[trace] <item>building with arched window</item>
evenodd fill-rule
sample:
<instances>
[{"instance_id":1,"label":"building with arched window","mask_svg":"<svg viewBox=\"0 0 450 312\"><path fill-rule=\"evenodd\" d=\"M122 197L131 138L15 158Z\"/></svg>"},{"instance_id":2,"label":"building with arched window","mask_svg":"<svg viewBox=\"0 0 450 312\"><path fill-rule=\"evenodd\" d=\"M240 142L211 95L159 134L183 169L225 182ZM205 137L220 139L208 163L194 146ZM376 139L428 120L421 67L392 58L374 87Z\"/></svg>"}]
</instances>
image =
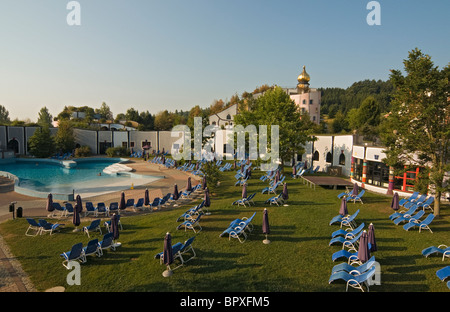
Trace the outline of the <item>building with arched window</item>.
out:
<instances>
[{"instance_id":1,"label":"building with arched window","mask_svg":"<svg viewBox=\"0 0 450 312\"><path fill-rule=\"evenodd\" d=\"M234 116L238 114L238 104L234 104L222 111L214 114L209 117L209 124L218 126L220 128L228 126L233 126L234 122Z\"/></svg>"}]
</instances>

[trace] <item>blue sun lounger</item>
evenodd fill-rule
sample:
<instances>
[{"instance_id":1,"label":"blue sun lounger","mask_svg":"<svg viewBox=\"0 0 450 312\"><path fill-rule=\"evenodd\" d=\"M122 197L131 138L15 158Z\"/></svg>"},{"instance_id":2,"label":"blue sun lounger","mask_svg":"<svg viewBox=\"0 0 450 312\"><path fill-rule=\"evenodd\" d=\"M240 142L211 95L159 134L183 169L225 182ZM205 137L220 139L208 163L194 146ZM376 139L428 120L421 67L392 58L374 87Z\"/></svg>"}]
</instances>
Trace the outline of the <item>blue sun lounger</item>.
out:
<instances>
[{"instance_id":1,"label":"blue sun lounger","mask_svg":"<svg viewBox=\"0 0 450 312\"><path fill-rule=\"evenodd\" d=\"M425 211L421 210L416 213L416 214L411 216L411 215L406 214L394 220L394 224L398 225L403 222L411 222L418 221L425 213Z\"/></svg>"},{"instance_id":2,"label":"blue sun lounger","mask_svg":"<svg viewBox=\"0 0 450 312\"><path fill-rule=\"evenodd\" d=\"M195 219L188 219L179 225L178 225L176 229L178 230L184 227L185 231L188 229L190 229L194 231L194 233L197 233L196 228L196 227L200 228L198 230L199 233L202 229L202 228L199 222L201 217L202 217L203 213L199 213Z\"/></svg>"},{"instance_id":3,"label":"blue sun lounger","mask_svg":"<svg viewBox=\"0 0 450 312\"><path fill-rule=\"evenodd\" d=\"M49 232L50 235L52 235L55 231L60 229L60 227L64 226L64 224L56 223L55 224L47 222L47 221L43 219L39 219L38 222L41 227L40 235L41 234L44 232Z\"/></svg>"},{"instance_id":4,"label":"blue sun lounger","mask_svg":"<svg viewBox=\"0 0 450 312\"><path fill-rule=\"evenodd\" d=\"M254 193L244 198L240 199L233 202L232 205L243 205L245 207L247 203L250 206L252 202L254 205L253 198L255 197L256 193Z\"/></svg>"},{"instance_id":5,"label":"blue sun lounger","mask_svg":"<svg viewBox=\"0 0 450 312\"><path fill-rule=\"evenodd\" d=\"M410 197L401 199L399 202L399 205L402 206L406 203L408 202L412 202L417 199L420 193L418 192L414 192Z\"/></svg>"},{"instance_id":6,"label":"blue sun lounger","mask_svg":"<svg viewBox=\"0 0 450 312\"><path fill-rule=\"evenodd\" d=\"M94 207L92 202L86 202L85 207L86 209L85 213L85 217L90 214L90 213L95 214L95 207Z\"/></svg>"},{"instance_id":7,"label":"blue sun lounger","mask_svg":"<svg viewBox=\"0 0 450 312\"><path fill-rule=\"evenodd\" d=\"M279 194L279 195L271 197L265 201L266 205L268 202L270 205L275 204L278 206L284 202L282 197L282 193Z\"/></svg>"},{"instance_id":8,"label":"blue sun lounger","mask_svg":"<svg viewBox=\"0 0 450 312\"><path fill-rule=\"evenodd\" d=\"M427 197L427 195L426 194L422 194L421 196L414 200L406 203L403 206L405 207L409 205L414 204L418 205L424 203L426 201Z\"/></svg>"},{"instance_id":9,"label":"blue sun lounger","mask_svg":"<svg viewBox=\"0 0 450 312\"><path fill-rule=\"evenodd\" d=\"M31 218L26 218L26 219L29 224L29 226L26 231L25 235L28 236L35 236L39 234L40 234L41 230L41 225L35 220ZM27 233L31 230L37 231L32 235Z\"/></svg>"},{"instance_id":10,"label":"blue sun lounger","mask_svg":"<svg viewBox=\"0 0 450 312\"><path fill-rule=\"evenodd\" d=\"M346 247L350 249L351 250L356 250L356 245L360 238L363 232L364 231L360 231L360 232L350 239L347 239L341 236L335 237L334 238L330 240L329 245L330 246L335 243L343 244L342 245L342 249L344 249Z\"/></svg>"},{"instance_id":11,"label":"blue sun lounger","mask_svg":"<svg viewBox=\"0 0 450 312\"><path fill-rule=\"evenodd\" d=\"M257 212L253 212L255 213L249 218L243 217L245 218L240 219L236 219L231 222L227 229L226 229L218 236L221 237L226 234L230 235L230 233L238 227L242 229L243 231L248 230L250 233L253 229L253 225L251 223L253 219Z\"/></svg>"},{"instance_id":12,"label":"blue sun lounger","mask_svg":"<svg viewBox=\"0 0 450 312\"><path fill-rule=\"evenodd\" d=\"M358 275L353 275L348 273L344 271L340 271L336 273L331 275L329 279L329 284L337 280L344 280L346 283L346 291L348 291L348 286L359 289L364 292L363 286L365 283L367 288L369 291L369 284L368 282L372 277L375 273L375 266L372 266L371 268L362 274Z\"/></svg>"},{"instance_id":13,"label":"blue sun lounger","mask_svg":"<svg viewBox=\"0 0 450 312\"><path fill-rule=\"evenodd\" d=\"M389 218L391 220L393 220L400 217L407 215L412 215L417 209L418 208L417 205L412 205L407 211L403 210L396 212L390 215Z\"/></svg>"},{"instance_id":14,"label":"blue sun lounger","mask_svg":"<svg viewBox=\"0 0 450 312\"><path fill-rule=\"evenodd\" d=\"M447 266L443 268L438 270L436 273L437 277L443 281L447 278L450 277L450 266Z\"/></svg>"},{"instance_id":15,"label":"blue sun lounger","mask_svg":"<svg viewBox=\"0 0 450 312\"><path fill-rule=\"evenodd\" d=\"M342 221L347 220L354 220L359 213L361 211L358 209L353 215L341 216L343 215L338 215L332 218L332 219L329 223L329 225L331 225L335 223L342 223Z\"/></svg>"},{"instance_id":16,"label":"blue sun lounger","mask_svg":"<svg viewBox=\"0 0 450 312\"><path fill-rule=\"evenodd\" d=\"M194 236L183 242L185 243L178 242L173 245L172 244L172 249L174 260L178 258L180 259L181 263L176 267L171 270L173 270L180 267L192 259L196 257L195 251L192 246L192 244L195 238L195 236ZM160 259L160 264L163 264L164 259L163 254L164 256L164 252L160 252L153 257L156 259ZM185 260L183 257L183 255L188 252L192 252L192 254L189 259Z\"/></svg>"},{"instance_id":17,"label":"blue sun lounger","mask_svg":"<svg viewBox=\"0 0 450 312\"><path fill-rule=\"evenodd\" d=\"M342 249L334 253L333 252L332 259L333 262L337 260L342 258L346 258L348 259L348 263L350 263L354 261L358 261L359 260L357 254L358 256L358 252L355 249L353 253L349 250Z\"/></svg>"},{"instance_id":18,"label":"blue sun lounger","mask_svg":"<svg viewBox=\"0 0 450 312\"><path fill-rule=\"evenodd\" d=\"M433 254L438 253L442 254L442 260L444 260L446 256L450 258L450 246L444 245L442 244L438 246L431 246L426 248L422 250L422 255L426 257L427 257Z\"/></svg>"},{"instance_id":19,"label":"blue sun lounger","mask_svg":"<svg viewBox=\"0 0 450 312\"><path fill-rule=\"evenodd\" d=\"M434 219L435 215L431 213L421 222L415 221L409 222L403 226L404 229L408 231L410 229L416 226L420 227L419 228L419 233L421 230L422 229L427 229L432 233L433 233L429 226L429 225Z\"/></svg>"},{"instance_id":20,"label":"blue sun lounger","mask_svg":"<svg viewBox=\"0 0 450 312\"><path fill-rule=\"evenodd\" d=\"M355 196L349 195L351 196L346 197L347 202L349 201L353 201L355 204L357 200L358 201L362 203L363 204L362 198L365 193L365 189L361 190L359 194Z\"/></svg>"},{"instance_id":21,"label":"blue sun lounger","mask_svg":"<svg viewBox=\"0 0 450 312\"><path fill-rule=\"evenodd\" d=\"M104 235L102 241L98 242L98 244L97 253L99 257L103 255L104 254L103 251L104 250L108 249L115 250L115 246L113 243L114 240L113 235L115 235L111 232Z\"/></svg>"},{"instance_id":22,"label":"blue sun lounger","mask_svg":"<svg viewBox=\"0 0 450 312\"><path fill-rule=\"evenodd\" d=\"M355 273L359 275L365 272L371 268L375 263L375 258L373 255L368 261L356 267L347 263L342 263L335 265L332 269L332 273L330 274L334 274L341 271L344 271L350 274L351 274Z\"/></svg>"},{"instance_id":23,"label":"blue sun lounger","mask_svg":"<svg viewBox=\"0 0 450 312\"><path fill-rule=\"evenodd\" d=\"M97 253L98 247L98 240L97 238L88 242L87 246L83 248L83 256L85 261L87 261L86 257L89 255L97 255L98 257L98 251Z\"/></svg>"},{"instance_id":24,"label":"blue sun lounger","mask_svg":"<svg viewBox=\"0 0 450 312\"><path fill-rule=\"evenodd\" d=\"M434 197L432 196L430 196L425 202L421 203L418 204L418 207L422 207L422 208L425 212L425 209L430 209L433 213L433 207L432 209L431 205L434 201Z\"/></svg>"},{"instance_id":25,"label":"blue sun lounger","mask_svg":"<svg viewBox=\"0 0 450 312\"><path fill-rule=\"evenodd\" d=\"M332 233L331 237L333 238L339 236L343 236L348 239L353 237L357 234L363 229L365 225L363 221L358 227L351 231L347 230L340 229Z\"/></svg>"},{"instance_id":26,"label":"blue sun lounger","mask_svg":"<svg viewBox=\"0 0 450 312\"><path fill-rule=\"evenodd\" d=\"M275 191L281 183L281 181L279 181L272 186L266 187L262 190L262 194L264 194L266 191L269 195L271 193L275 194Z\"/></svg>"},{"instance_id":27,"label":"blue sun lounger","mask_svg":"<svg viewBox=\"0 0 450 312\"><path fill-rule=\"evenodd\" d=\"M92 223L88 225L83 227L83 232L86 233L90 238L89 231L96 231L98 230L102 235L101 226L100 228L100 223L101 219L96 219L90 222Z\"/></svg>"},{"instance_id":28,"label":"blue sun lounger","mask_svg":"<svg viewBox=\"0 0 450 312\"><path fill-rule=\"evenodd\" d=\"M200 213L202 208L203 208L205 202L204 199L201 203L189 209L179 217L178 216L177 222L184 220L185 221L189 219L191 220L196 218L193 217L196 216Z\"/></svg>"},{"instance_id":29,"label":"blue sun lounger","mask_svg":"<svg viewBox=\"0 0 450 312\"><path fill-rule=\"evenodd\" d=\"M59 255L64 258L63 265L65 267L69 270L72 268L68 265L70 261L74 261L77 260L81 262L84 262L83 252L83 248L82 243L78 243L74 245L73 245L70 251L64 252Z\"/></svg>"}]
</instances>

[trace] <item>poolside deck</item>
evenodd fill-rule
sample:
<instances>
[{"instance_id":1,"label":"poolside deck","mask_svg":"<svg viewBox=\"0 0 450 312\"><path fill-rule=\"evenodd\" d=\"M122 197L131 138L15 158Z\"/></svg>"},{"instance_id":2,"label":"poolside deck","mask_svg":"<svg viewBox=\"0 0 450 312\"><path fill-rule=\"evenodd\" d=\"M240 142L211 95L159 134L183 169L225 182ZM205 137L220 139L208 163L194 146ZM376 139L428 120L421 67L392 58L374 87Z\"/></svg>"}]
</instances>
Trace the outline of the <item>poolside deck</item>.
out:
<instances>
[{"instance_id":1,"label":"poolside deck","mask_svg":"<svg viewBox=\"0 0 450 312\"><path fill-rule=\"evenodd\" d=\"M315 189L316 185L321 186L329 186L330 188L337 189L337 187L353 186L353 183L345 179L337 177L331 176L302 176L303 182L305 184L309 185L310 187Z\"/></svg>"},{"instance_id":2,"label":"poolside deck","mask_svg":"<svg viewBox=\"0 0 450 312\"><path fill-rule=\"evenodd\" d=\"M165 177L147 184L135 185L132 190L131 185L123 190L125 194L126 198L138 198L143 197L145 188L148 188L150 198L161 197L169 192L173 192L175 182L178 186L179 191L186 187L188 176L191 176L193 185L197 184L196 180L200 180L198 177L175 169L169 169L161 165L151 163L137 160L132 160L127 166L132 167L137 174L159 176ZM13 201L17 201L16 207L23 207L23 217L28 217L45 216L49 213L45 210L46 204L46 199L42 198L38 198L20 194L14 191L10 191L1 194L0 199L0 222L7 220L12 218L12 213L9 212L9 204ZM113 191L115 192L92 194L88 197L82 197L83 201L88 200L94 202L104 202L108 204L113 201L117 202L122 191Z\"/></svg>"}]
</instances>

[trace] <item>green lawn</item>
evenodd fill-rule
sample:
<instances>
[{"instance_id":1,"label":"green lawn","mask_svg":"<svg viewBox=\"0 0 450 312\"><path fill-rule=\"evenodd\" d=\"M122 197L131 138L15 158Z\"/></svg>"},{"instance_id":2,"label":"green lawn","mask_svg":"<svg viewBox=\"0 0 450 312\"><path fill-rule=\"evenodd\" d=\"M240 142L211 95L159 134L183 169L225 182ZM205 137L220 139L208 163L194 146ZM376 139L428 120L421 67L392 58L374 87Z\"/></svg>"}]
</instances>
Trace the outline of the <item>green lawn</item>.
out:
<instances>
[{"instance_id":1,"label":"green lawn","mask_svg":"<svg viewBox=\"0 0 450 312\"><path fill-rule=\"evenodd\" d=\"M27 225L25 218L8 221L0 225L0 233L9 245L12 252L19 260L38 290L43 290L56 286L65 286L67 291L94 292L109 292L136 291L163 292L168 291L243 292L344 292L346 287L343 282L328 284L331 268L339 262L332 262L331 255L342 248L337 245L328 246L332 232L338 229L339 225L328 225L331 218L338 214L340 201L336 196L343 191L318 187L314 190L302 183L301 179L286 178L289 190L288 206L269 206L263 202L272 195L261 194L261 190L269 183L259 181L260 172L255 171L249 183L248 194L256 192L255 207L232 206L232 202L241 197L241 187L234 187L234 172L225 173L210 208L211 215L203 216L201 221L202 231L196 234L175 229L179 223L175 220L188 208L192 208L199 199L184 206L137 216L130 213L121 220L124 228L118 240L123 244L115 251L106 251L102 258L89 257L87 263L81 265L81 285L67 286L66 277L70 271L63 267L60 253L69 250L74 243L82 242L85 246L90 239L81 232L73 232L74 227L69 219L61 232L51 236L47 234L35 237L24 236ZM370 223L374 223L378 249L374 254L381 267L381 286L371 286L370 292L433 292L448 291L446 284L439 280L434 273L439 269L450 264L448 258L444 262L437 256L426 258L421 255L421 250L432 245L449 244L450 219L448 205L441 208L441 217L431 224L432 232L413 229L407 232L400 226L396 226L387 218L392 212L389 197L366 192L363 198L364 203L348 204L349 214L361 208L356 222L365 222L367 228ZM193 244L197 257L175 271L171 278L163 278L162 273L165 268L153 256L163 249L164 235L169 231L172 235L172 242L184 241L193 235L197 235ZM219 236L233 219L251 216L256 211L254 230L244 243ZM271 230L269 245L262 244L262 210L268 207ZM97 232L91 238L103 238ZM290 168L286 168L286 174L290 174Z\"/></svg>"}]
</instances>

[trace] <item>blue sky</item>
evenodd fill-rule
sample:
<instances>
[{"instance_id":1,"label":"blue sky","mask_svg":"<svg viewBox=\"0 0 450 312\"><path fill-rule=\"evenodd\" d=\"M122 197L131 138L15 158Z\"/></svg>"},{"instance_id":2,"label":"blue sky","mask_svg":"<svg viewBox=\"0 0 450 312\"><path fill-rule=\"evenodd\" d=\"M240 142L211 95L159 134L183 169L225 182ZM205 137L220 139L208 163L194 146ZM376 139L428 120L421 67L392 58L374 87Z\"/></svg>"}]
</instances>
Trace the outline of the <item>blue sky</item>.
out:
<instances>
[{"instance_id":1,"label":"blue sky","mask_svg":"<svg viewBox=\"0 0 450 312\"><path fill-rule=\"evenodd\" d=\"M66 21L68 0L0 0L0 105L6 106L11 118L36 120L40 109L45 105L54 117L67 105L99 107L103 101L109 105L114 115L125 112L130 107L155 114L162 110L188 110L196 105L207 107L216 99L228 99L234 94L250 91L263 84L294 87L304 64L311 77L311 87L347 87L356 81L367 79L389 79L389 68L401 69L409 51L417 47L431 56L436 66L443 67L448 64L450 52L450 0L419 1L415 0L381 0L381 26L369 26L366 21L368 0L278 0L157 0L79 0L81 7L81 26L69 26Z\"/></svg>"}]
</instances>

